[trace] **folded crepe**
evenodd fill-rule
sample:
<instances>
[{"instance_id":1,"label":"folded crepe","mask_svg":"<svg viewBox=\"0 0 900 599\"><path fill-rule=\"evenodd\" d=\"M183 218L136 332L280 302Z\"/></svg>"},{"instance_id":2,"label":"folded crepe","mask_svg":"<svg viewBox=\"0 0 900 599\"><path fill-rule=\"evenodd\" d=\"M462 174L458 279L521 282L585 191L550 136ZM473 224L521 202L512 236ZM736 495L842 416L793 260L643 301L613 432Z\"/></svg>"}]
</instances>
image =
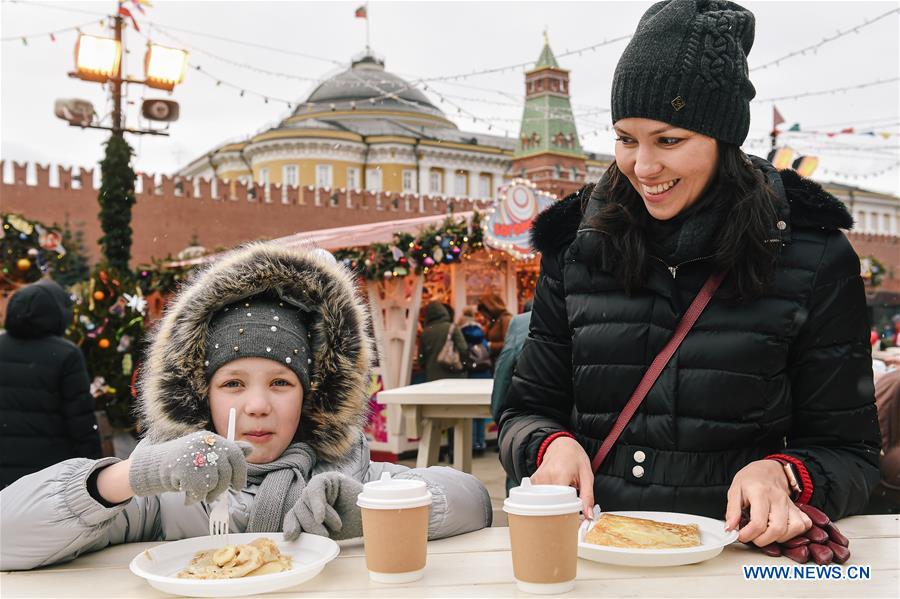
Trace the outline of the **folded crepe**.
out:
<instances>
[{"instance_id":1,"label":"folded crepe","mask_svg":"<svg viewBox=\"0 0 900 599\"><path fill-rule=\"evenodd\" d=\"M695 524L682 525L645 519L609 514L601 514L594 526L588 531L585 537L586 542L594 544L621 548L642 549L665 549L694 547L701 545L699 526Z\"/></svg>"},{"instance_id":2,"label":"folded crepe","mask_svg":"<svg viewBox=\"0 0 900 599\"><path fill-rule=\"evenodd\" d=\"M267 538L259 538L249 544L237 545L228 545L223 548L200 551L192 559L188 567L178 572L177 578L204 579L225 579L274 573L289 570L291 566L292 556L281 554L276 544Z\"/></svg>"}]
</instances>

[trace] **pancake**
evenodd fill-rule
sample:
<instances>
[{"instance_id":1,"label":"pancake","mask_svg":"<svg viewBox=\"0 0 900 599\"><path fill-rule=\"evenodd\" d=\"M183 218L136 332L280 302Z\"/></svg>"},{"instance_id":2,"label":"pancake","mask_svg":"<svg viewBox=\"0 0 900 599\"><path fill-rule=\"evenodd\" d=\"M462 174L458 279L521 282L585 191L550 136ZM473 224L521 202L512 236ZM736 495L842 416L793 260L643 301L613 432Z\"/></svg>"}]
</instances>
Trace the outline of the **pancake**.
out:
<instances>
[{"instance_id":1,"label":"pancake","mask_svg":"<svg viewBox=\"0 0 900 599\"><path fill-rule=\"evenodd\" d=\"M236 578L274 573L289 570L292 564L292 556L281 554L275 543L265 538L259 538L249 544L239 545L230 545L217 549L198 551L186 568L177 573L176 578L182 578L208 580Z\"/></svg>"},{"instance_id":2,"label":"pancake","mask_svg":"<svg viewBox=\"0 0 900 599\"><path fill-rule=\"evenodd\" d=\"M585 541L593 544L614 547L634 549L667 549L695 547L701 545L699 525L695 524L682 525L610 514L601 514L596 523L585 536Z\"/></svg>"}]
</instances>

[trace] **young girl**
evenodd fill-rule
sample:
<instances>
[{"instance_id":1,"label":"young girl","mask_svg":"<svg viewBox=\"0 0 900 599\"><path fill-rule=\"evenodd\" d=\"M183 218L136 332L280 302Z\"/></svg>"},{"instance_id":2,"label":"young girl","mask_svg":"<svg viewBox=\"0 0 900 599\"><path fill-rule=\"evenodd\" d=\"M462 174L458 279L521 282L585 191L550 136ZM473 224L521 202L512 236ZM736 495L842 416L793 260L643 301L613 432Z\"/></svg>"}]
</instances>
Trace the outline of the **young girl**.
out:
<instances>
[{"instance_id":1,"label":"young girl","mask_svg":"<svg viewBox=\"0 0 900 599\"><path fill-rule=\"evenodd\" d=\"M158 540L175 540L208 534L209 504L223 492L230 493L231 532L283 532L291 540L304 531L343 539L362 535L356 497L366 481L376 479L384 472L425 481L434 497L430 515L429 539L451 536L491 525L491 503L485 487L474 477L448 468L409 469L395 464L372 462L363 432L371 357L365 308L355 293L352 277L324 252L293 250L255 243L232 253L195 277L180 293L160 324L142 367L138 401L145 437L128 459L70 459L23 478L1 492L3 537L0 541L0 569L27 569L65 561L112 544ZM230 408L236 408L235 442L226 440Z\"/></svg>"}]
</instances>

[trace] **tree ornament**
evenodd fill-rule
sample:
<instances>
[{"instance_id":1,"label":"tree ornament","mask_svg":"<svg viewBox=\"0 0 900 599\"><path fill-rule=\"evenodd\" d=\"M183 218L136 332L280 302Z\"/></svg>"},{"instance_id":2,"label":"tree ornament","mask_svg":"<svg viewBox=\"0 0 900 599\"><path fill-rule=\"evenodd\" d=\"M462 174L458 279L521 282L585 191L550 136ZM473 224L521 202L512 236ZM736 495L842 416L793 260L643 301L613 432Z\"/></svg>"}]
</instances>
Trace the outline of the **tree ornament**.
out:
<instances>
[{"instance_id":1,"label":"tree ornament","mask_svg":"<svg viewBox=\"0 0 900 599\"><path fill-rule=\"evenodd\" d=\"M391 279L393 276L393 272L391 271L385 271L384 276L385 279Z\"/></svg>"},{"instance_id":2,"label":"tree ornament","mask_svg":"<svg viewBox=\"0 0 900 599\"><path fill-rule=\"evenodd\" d=\"M98 340L98 347L101 349L107 349L109 348L111 344L109 340L110 339L102 338Z\"/></svg>"},{"instance_id":3,"label":"tree ornament","mask_svg":"<svg viewBox=\"0 0 900 599\"><path fill-rule=\"evenodd\" d=\"M102 290L98 290L93 293L93 299L96 301L103 301L106 297L104 292Z\"/></svg>"},{"instance_id":4,"label":"tree ornament","mask_svg":"<svg viewBox=\"0 0 900 599\"><path fill-rule=\"evenodd\" d=\"M37 258L39 253L37 249L35 248L31 248L27 251L27 255L31 258Z\"/></svg>"},{"instance_id":5,"label":"tree ornament","mask_svg":"<svg viewBox=\"0 0 900 599\"><path fill-rule=\"evenodd\" d=\"M26 258L22 258L18 260L16 264L18 269L23 272L27 271L31 268L32 262Z\"/></svg>"}]
</instances>

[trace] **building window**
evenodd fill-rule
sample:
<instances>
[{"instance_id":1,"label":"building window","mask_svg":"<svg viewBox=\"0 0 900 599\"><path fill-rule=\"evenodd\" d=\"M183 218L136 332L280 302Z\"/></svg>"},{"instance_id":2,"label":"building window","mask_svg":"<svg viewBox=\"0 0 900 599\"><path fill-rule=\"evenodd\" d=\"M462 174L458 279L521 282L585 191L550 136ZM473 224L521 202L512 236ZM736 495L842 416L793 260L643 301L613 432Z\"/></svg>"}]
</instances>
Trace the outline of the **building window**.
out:
<instances>
[{"instance_id":1,"label":"building window","mask_svg":"<svg viewBox=\"0 0 900 599\"><path fill-rule=\"evenodd\" d=\"M282 180L283 185L297 186L299 184L299 180L298 169L297 165L286 165L283 167Z\"/></svg>"},{"instance_id":2,"label":"building window","mask_svg":"<svg viewBox=\"0 0 900 599\"><path fill-rule=\"evenodd\" d=\"M441 172L433 169L430 173L429 182L429 192L433 194L443 194Z\"/></svg>"},{"instance_id":3,"label":"building window","mask_svg":"<svg viewBox=\"0 0 900 599\"><path fill-rule=\"evenodd\" d=\"M488 199L492 198L491 181L491 175L487 174L482 174L479 178L479 197L484 199Z\"/></svg>"},{"instance_id":4,"label":"building window","mask_svg":"<svg viewBox=\"0 0 900 599\"><path fill-rule=\"evenodd\" d=\"M380 168L376 167L377 168L366 169L366 191L379 192L382 190L382 172Z\"/></svg>"},{"instance_id":5,"label":"building window","mask_svg":"<svg viewBox=\"0 0 900 599\"><path fill-rule=\"evenodd\" d=\"M571 177L572 181L577 181L578 179L578 171L576 167L572 167L571 170Z\"/></svg>"},{"instance_id":6,"label":"building window","mask_svg":"<svg viewBox=\"0 0 900 599\"><path fill-rule=\"evenodd\" d=\"M465 197L468 195L467 186L467 181L468 177L466 171L457 171L454 176L454 194L458 197Z\"/></svg>"},{"instance_id":7,"label":"building window","mask_svg":"<svg viewBox=\"0 0 900 599\"><path fill-rule=\"evenodd\" d=\"M333 186L333 170L331 165L320 165L322 164L316 166L316 183L317 187L325 187L329 188Z\"/></svg>"},{"instance_id":8,"label":"building window","mask_svg":"<svg viewBox=\"0 0 900 599\"><path fill-rule=\"evenodd\" d=\"M259 171L259 183L263 186L268 185L269 181L269 172L268 168L261 168Z\"/></svg>"},{"instance_id":9,"label":"building window","mask_svg":"<svg viewBox=\"0 0 900 599\"><path fill-rule=\"evenodd\" d=\"M360 172L358 168L348 167L347 172L347 181L346 185L347 189L356 190L360 188L359 179L359 174Z\"/></svg>"},{"instance_id":10,"label":"building window","mask_svg":"<svg viewBox=\"0 0 900 599\"><path fill-rule=\"evenodd\" d=\"M402 191L405 193L415 193L415 184L416 174L415 170L403 170L402 177Z\"/></svg>"}]
</instances>

